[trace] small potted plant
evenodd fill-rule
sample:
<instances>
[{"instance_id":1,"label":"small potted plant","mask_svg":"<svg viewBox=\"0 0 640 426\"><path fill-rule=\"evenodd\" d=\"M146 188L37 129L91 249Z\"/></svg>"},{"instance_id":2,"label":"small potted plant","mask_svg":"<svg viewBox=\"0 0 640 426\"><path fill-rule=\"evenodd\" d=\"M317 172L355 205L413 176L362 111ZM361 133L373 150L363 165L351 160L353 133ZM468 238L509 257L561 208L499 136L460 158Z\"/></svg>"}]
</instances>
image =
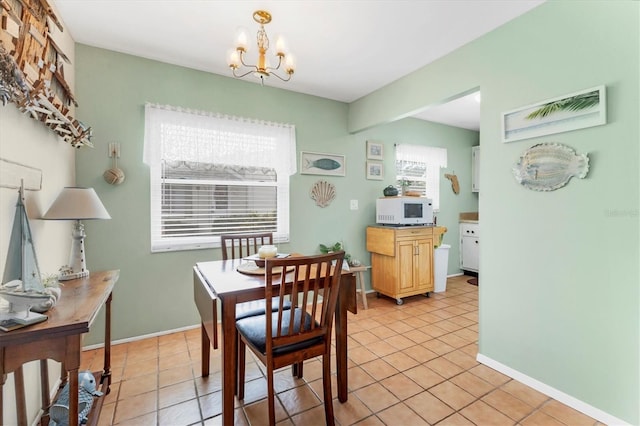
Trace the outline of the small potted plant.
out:
<instances>
[{"instance_id":1,"label":"small potted plant","mask_svg":"<svg viewBox=\"0 0 640 426\"><path fill-rule=\"evenodd\" d=\"M420 191L410 190L410 186L415 184L415 182L407 179L403 178L398 180L398 184L401 186L402 190L402 195L405 196L419 196L421 195Z\"/></svg>"},{"instance_id":2,"label":"small potted plant","mask_svg":"<svg viewBox=\"0 0 640 426\"><path fill-rule=\"evenodd\" d=\"M398 185L401 186L402 190L402 195L405 195L409 187L412 183L413 182L405 178L403 178L398 180Z\"/></svg>"},{"instance_id":3,"label":"small potted plant","mask_svg":"<svg viewBox=\"0 0 640 426\"><path fill-rule=\"evenodd\" d=\"M319 248L321 253L326 254L331 253L337 251L343 250L343 247L341 242L337 242L331 246L327 246L323 244L319 244ZM351 257L349 254L345 253L344 259L347 263L347 264L351 265Z\"/></svg>"}]
</instances>

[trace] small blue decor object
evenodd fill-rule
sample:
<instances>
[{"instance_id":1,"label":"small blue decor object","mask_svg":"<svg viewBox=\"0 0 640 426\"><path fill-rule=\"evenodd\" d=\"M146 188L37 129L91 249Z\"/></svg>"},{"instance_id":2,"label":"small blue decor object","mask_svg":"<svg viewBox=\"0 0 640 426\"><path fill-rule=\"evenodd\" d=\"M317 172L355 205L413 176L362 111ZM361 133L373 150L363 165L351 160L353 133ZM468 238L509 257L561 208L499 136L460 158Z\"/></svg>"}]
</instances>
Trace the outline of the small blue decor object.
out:
<instances>
[{"instance_id":1,"label":"small blue decor object","mask_svg":"<svg viewBox=\"0 0 640 426\"><path fill-rule=\"evenodd\" d=\"M88 420L88 415L92 406L94 396L103 396L102 392L98 391L94 375L89 371L85 371L78 374L78 386L79 390L78 401L78 424L86 424ZM49 413L50 419L49 426L65 426L69 424L69 382L67 382L64 387L58 398L50 408Z\"/></svg>"}]
</instances>

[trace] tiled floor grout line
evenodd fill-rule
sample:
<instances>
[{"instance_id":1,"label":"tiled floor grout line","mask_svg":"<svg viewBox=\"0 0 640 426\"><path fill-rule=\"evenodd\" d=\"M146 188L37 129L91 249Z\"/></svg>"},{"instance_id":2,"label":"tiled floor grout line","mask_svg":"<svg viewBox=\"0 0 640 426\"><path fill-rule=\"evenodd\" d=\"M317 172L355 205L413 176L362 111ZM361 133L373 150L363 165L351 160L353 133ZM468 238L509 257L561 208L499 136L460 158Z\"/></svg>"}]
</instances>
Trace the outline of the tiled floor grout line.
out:
<instances>
[{"instance_id":1,"label":"tiled floor grout line","mask_svg":"<svg viewBox=\"0 0 640 426\"><path fill-rule=\"evenodd\" d=\"M484 397L495 391L496 389L500 389L504 384L502 385L493 387L492 389L483 394L479 396L474 395L474 399L470 402L463 406L458 409L450 406L446 401L442 400L435 395L430 392L433 396L437 398L443 403L450 407L454 412L441 420L444 420L452 416L456 413L458 413L466 407L471 405L477 401L481 401ZM449 381L455 377L469 371L471 369L466 369L448 378L443 378L444 380L429 387L424 389L428 391L447 381ZM476 322L475 324L461 327L457 330L451 331L435 338L435 339L443 341L439 338L454 333L457 331L464 329L468 329L478 324ZM452 350L441 354L437 357L433 359L435 359L444 357L448 354L458 351L461 347L456 348L452 346ZM438 325L438 323L449 320L453 318L459 317L463 317L464 314L460 314L452 317L446 318L441 319L441 320L431 324L426 325ZM446 309L450 307L469 302L464 302L450 305L444 308L439 309ZM544 405L548 400L546 400L540 404L540 407ZM399 400L399 401L396 405L403 403L403 400ZM476 344L477 346L477 341L468 343L471 344ZM383 359L379 355L377 359ZM526 416L519 420L523 420L528 416ZM403 373L400 370L398 374ZM466 311L465 313L472 312L470 311ZM429 312L434 312L438 310L431 311ZM534 408L539 409L539 406ZM373 415L377 415L374 412ZM514 420L517 422L518 420ZM418 413L415 414L419 415ZM471 421L470 419L467 420Z\"/></svg>"},{"instance_id":2,"label":"tiled floor grout line","mask_svg":"<svg viewBox=\"0 0 640 426\"><path fill-rule=\"evenodd\" d=\"M566 424L573 412L558 411L563 405L550 405L554 400L531 389L512 379L477 362L478 330L478 289L467 288L466 277L448 280L448 292L434 294L429 298L409 298L399 307L393 299L369 297L369 310L359 310L359 315L349 315L349 368L358 368L363 375L349 389L348 397L353 407L360 407L357 414L346 411L339 412L342 406L332 394L337 425L343 426L362 422L381 425L393 415L412 415L430 424L480 421L478 415L494 412L510 424L526 426L544 420ZM199 419L192 424L207 426L218 424L220 407L202 405L219 399L219 350L211 353L211 376L204 381L198 376L200 369L200 328L154 338L148 345L143 341L131 342L115 353L123 357L120 365L114 367L118 379L116 395L109 400L111 419L101 419L100 425L111 424L118 419L119 424L164 426L169 418L180 419L180 411L189 408L192 413L183 418ZM283 424L302 424L323 411L320 381L316 370L302 380L284 378L276 395ZM138 416L124 401L136 397L130 384L137 379L128 368L146 358L139 352L155 350L155 411ZM266 408L266 395L256 381L251 397L235 404L238 424L264 421L262 410ZM365 400L366 392L360 390L373 386L396 399L377 405L374 399ZM247 375L247 383L259 380L266 381L265 371L249 352L247 363L252 362L253 375ZM430 398L447 409L437 414L418 410L420 398ZM308 407L301 399L293 406L290 398L304 398L305 393L315 398ZM500 410L508 400L517 401L522 406ZM82 361L97 365L96 351ZM176 386L176 400L169 402L171 386ZM404 390L399 386L413 382L410 388ZM597 425L597 421L590 419L584 424ZM185 400L184 387L191 388ZM260 404L259 411L247 408ZM336 376L334 358L332 377ZM420 333L406 333L413 329ZM454 394L460 388L464 393ZM318 358L311 362L322 363ZM531 396L531 401L521 398ZM171 366L171 360L179 363ZM394 360L405 364L394 364Z\"/></svg>"}]
</instances>

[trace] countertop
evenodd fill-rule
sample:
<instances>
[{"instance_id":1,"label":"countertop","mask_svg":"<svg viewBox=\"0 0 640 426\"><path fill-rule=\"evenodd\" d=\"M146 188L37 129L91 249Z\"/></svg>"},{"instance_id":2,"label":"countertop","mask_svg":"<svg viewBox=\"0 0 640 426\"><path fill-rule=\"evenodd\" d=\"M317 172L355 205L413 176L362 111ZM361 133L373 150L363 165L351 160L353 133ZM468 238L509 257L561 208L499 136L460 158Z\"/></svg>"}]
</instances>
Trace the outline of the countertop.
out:
<instances>
[{"instance_id":1,"label":"countertop","mask_svg":"<svg viewBox=\"0 0 640 426\"><path fill-rule=\"evenodd\" d=\"M392 229L400 229L421 228L437 228L440 226L436 225L421 224L409 225L385 224L371 224L367 226L374 227Z\"/></svg>"},{"instance_id":2,"label":"countertop","mask_svg":"<svg viewBox=\"0 0 640 426\"><path fill-rule=\"evenodd\" d=\"M479 213L477 212L461 212L459 215L459 223L471 223L478 224L479 222Z\"/></svg>"}]
</instances>

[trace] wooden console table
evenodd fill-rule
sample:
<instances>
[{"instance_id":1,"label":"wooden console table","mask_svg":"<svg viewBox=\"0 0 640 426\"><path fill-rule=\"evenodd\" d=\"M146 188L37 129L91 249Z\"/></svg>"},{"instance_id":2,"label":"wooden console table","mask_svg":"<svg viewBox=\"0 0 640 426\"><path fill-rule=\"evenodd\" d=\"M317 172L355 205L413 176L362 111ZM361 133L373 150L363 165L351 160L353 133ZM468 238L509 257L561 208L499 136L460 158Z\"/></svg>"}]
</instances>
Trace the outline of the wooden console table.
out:
<instances>
[{"instance_id":1,"label":"wooden console table","mask_svg":"<svg viewBox=\"0 0 640 426\"><path fill-rule=\"evenodd\" d=\"M100 309L104 304L106 316L104 352L104 370L94 373L99 389L104 395L95 399L89 417L89 425L97 424L104 397L108 393L111 382L110 359L111 327L111 310L112 290L119 277L119 270L94 272L88 277L63 282L62 294L56 306L45 313L49 318L44 322L8 332L0 332L0 424L3 424L3 388L8 373L14 373L18 426L27 425L22 364L40 359L42 408L44 413L41 424L48 424L48 411L50 404L47 359L52 359L62 363L61 379L64 385L68 376L70 395L78 395L78 371L80 366L82 334L88 332ZM78 426L78 398L70 397L69 425Z\"/></svg>"}]
</instances>

